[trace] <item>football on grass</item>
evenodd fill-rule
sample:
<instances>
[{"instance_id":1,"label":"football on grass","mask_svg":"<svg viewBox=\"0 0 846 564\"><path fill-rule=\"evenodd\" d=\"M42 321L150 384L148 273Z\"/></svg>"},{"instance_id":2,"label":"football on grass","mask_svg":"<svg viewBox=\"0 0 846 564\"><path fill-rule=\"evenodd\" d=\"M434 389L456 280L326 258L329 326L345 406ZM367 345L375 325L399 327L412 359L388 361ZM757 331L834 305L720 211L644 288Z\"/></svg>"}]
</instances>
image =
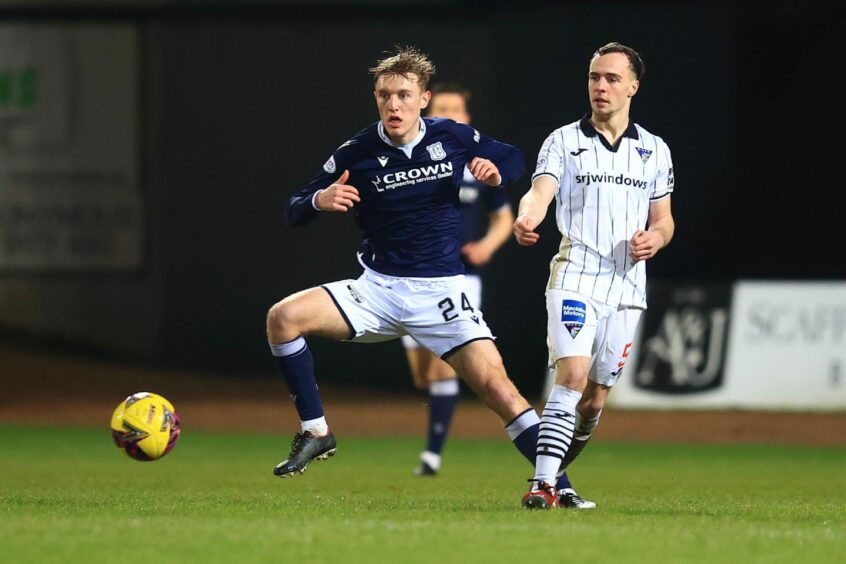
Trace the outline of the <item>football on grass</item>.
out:
<instances>
[{"instance_id":1,"label":"football on grass","mask_svg":"<svg viewBox=\"0 0 846 564\"><path fill-rule=\"evenodd\" d=\"M161 395L148 392L139 392L129 396L117 406L112 416L110 425L115 443L134 459L141 461L150 461L159 459L172 450L180 434L180 422L173 405Z\"/></svg>"}]
</instances>

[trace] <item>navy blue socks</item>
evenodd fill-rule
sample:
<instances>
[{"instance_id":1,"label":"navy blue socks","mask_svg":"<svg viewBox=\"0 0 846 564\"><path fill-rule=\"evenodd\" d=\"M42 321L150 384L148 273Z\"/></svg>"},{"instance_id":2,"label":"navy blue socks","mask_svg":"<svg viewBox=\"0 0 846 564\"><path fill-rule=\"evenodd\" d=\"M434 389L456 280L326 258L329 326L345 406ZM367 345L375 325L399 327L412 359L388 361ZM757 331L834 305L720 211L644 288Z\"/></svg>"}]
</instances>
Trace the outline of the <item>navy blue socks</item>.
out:
<instances>
[{"instance_id":1,"label":"navy blue socks","mask_svg":"<svg viewBox=\"0 0 846 564\"><path fill-rule=\"evenodd\" d=\"M456 406L459 398L459 384L456 378L433 382L429 389L429 416L428 439L426 451L435 454L440 454L443 448L453 415Z\"/></svg>"},{"instance_id":2,"label":"navy blue socks","mask_svg":"<svg viewBox=\"0 0 846 564\"><path fill-rule=\"evenodd\" d=\"M279 344L270 343L270 347L285 380L301 421L306 422L323 418L324 413L314 374L314 365L313 358L304 338L299 337L291 341Z\"/></svg>"}]
</instances>

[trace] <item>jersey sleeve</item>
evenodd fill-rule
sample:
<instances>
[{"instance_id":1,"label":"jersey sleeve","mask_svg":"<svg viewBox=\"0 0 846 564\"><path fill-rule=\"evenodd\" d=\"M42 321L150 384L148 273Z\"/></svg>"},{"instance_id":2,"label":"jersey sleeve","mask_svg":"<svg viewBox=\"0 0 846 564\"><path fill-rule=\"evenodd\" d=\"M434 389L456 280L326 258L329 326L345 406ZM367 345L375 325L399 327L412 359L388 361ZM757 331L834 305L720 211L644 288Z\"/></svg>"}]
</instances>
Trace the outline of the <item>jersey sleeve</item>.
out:
<instances>
[{"instance_id":1,"label":"jersey sleeve","mask_svg":"<svg viewBox=\"0 0 846 564\"><path fill-rule=\"evenodd\" d=\"M472 127L464 124L454 123L453 130L468 152L467 166L476 157L486 158L496 164L502 178L501 186L513 183L522 177L525 171L525 165L522 151L516 147L496 140L481 133Z\"/></svg>"},{"instance_id":2,"label":"jersey sleeve","mask_svg":"<svg viewBox=\"0 0 846 564\"><path fill-rule=\"evenodd\" d=\"M564 172L563 167L565 161L563 157L564 152L563 141L563 135L558 131L554 131L545 140L539 152L535 170L532 176L532 182L539 176L545 175L552 176L559 184Z\"/></svg>"},{"instance_id":3,"label":"jersey sleeve","mask_svg":"<svg viewBox=\"0 0 846 564\"><path fill-rule=\"evenodd\" d=\"M308 185L298 191L288 199L285 214L286 223L291 226L301 226L310 223L319 213L313 204L314 195L320 190L328 187L339 178L341 173L346 167L342 165L344 158L341 149L337 149L324 164L320 173L311 180Z\"/></svg>"},{"instance_id":4,"label":"jersey sleeve","mask_svg":"<svg viewBox=\"0 0 846 564\"><path fill-rule=\"evenodd\" d=\"M486 209L490 212L494 212L507 207L511 208L511 201L508 193L504 190L484 185L482 195L483 193L483 199Z\"/></svg>"},{"instance_id":5,"label":"jersey sleeve","mask_svg":"<svg viewBox=\"0 0 846 564\"><path fill-rule=\"evenodd\" d=\"M656 176L650 196L650 200L653 201L664 198L672 193L674 189L674 177L673 166L670 151L664 140L660 140L658 150L658 166Z\"/></svg>"}]
</instances>

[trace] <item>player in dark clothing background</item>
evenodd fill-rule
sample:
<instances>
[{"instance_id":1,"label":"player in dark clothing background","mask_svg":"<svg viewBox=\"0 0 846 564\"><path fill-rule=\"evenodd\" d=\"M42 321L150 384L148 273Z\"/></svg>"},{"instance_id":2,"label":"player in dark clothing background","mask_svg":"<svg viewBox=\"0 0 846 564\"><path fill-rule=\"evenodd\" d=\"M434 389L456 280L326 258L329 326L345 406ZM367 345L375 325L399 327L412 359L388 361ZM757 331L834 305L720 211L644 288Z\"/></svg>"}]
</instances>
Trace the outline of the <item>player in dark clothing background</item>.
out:
<instances>
[{"instance_id":1,"label":"player in dark clothing background","mask_svg":"<svg viewBox=\"0 0 846 564\"><path fill-rule=\"evenodd\" d=\"M466 168L462 176L459 192L461 258L465 268L465 290L472 307L480 308L482 304L482 286L479 270L509 238L514 218L509 197L504 189L489 186L473 177ZM429 417L426 449L421 453L419 462L414 471L416 476L435 476L440 469L442 452L459 396L459 384L455 370L409 336L404 336L402 340L414 384L417 388L428 392ZM468 109L470 92L459 84L442 82L434 85L427 113L428 117L447 118L463 124L471 124Z\"/></svg>"}]
</instances>

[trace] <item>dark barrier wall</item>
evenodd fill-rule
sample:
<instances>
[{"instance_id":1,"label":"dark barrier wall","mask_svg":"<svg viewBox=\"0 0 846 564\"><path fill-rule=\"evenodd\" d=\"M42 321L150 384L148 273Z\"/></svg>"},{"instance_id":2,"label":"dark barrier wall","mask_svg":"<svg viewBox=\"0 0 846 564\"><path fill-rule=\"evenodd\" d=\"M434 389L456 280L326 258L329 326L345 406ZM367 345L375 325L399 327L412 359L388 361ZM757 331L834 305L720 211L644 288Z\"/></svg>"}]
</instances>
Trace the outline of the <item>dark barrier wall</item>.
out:
<instances>
[{"instance_id":1,"label":"dark barrier wall","mask_svg":"<svg viewBox=\"0 0 846 564\"><path fill-rule=\"evenodd\" d=\"M360 270L354 255L360 238L350 215L323 216L306 228L287 228L282 221L284 200L316 173L338 144L377 119L367 68L395 41L414 43L430 50L444 77L459 77L479 91L480 109L494 106L489 96L494 70L489 57L491 30L470 22L439 26L430 18L404 26L401 33L387 33L391 19L369 18L352 24L340 22L304 25L298 22L263 24L168 25L162 30L165 122L169 125L165 140L167 210L166 359L182 366L241 371L272 370L273 365L264 334L265 311L287 294L324 282L357 276ZM316 341L313 345L322 377L358 383L375 382L391 386L407 380L399 343L369 346L326 344ZM456 37L454 51L444 42Z\"/></svg>"},{"instance_id":2,"label":"dark barrier wall","mask_svg":"<svg viewBox=\"0 0 846 564\"><path fill-rule=\"evenodd\" d=\"M167 207L166 351L168 360L187 367L201 366L229 371L271 370L271 360L263 337L265 309L275 301L296 290L360 273L354 254L359 238L350 216L325 215L306 228L286 228L280 220L284 199L314 174L336 146L377 118L367 71L382 50L397 42L416 44L429 53L440 68L439 78L464 81L475 92L473 112L477 128L522 147L530 170L543 139L553 129L579 118L587 110L586 79L588 61L595 47L615 39L640 48L649 69L633 108L635 119L665 137L673 150L679 188L676 206L681 235L670 251L653 265L652 273L670 277L697 267L702 259L693 259L708 221L707 202L719 200L710 194L730 179L735 154L734 55L736 48L735 13L727 8L683 8L671 13L661 6L617 7L612 14L582 7L500 10L481 18L440 18L434 13L414 13L402 22L373 16L350 22L308 22L169 24L161 29L165 136L164 148ZM527 250L510 243L486 273L486 313L514 378L527 387L540 383L545 363L545 315L543 294L549 260L560 241L550 212L539 247ZM408 386L400 343L363 346L312 341L322 379ZM515 204L528 186L527 180L508 188Z\"/></svg>"},{"instance_id":3,"label":"dark barrier wall","mask_svg":"<svg viewBox=\"0 0 846 564\"><path fill-rule=\"evenodd\" d=\"M161 350L154 362L197 370L271 374L274 368L264 338L264 313L272 303L290 293L323 282L359 275L354 253L360 238L350 216L323 216L307 228L287 228L281 221L285 198L310 179L336 146L377 118L367 69L392 43L412 43L427 51L439 66L439 79L462 81L472 89L474 123L485 132L522 147L531 172L540 143L552 129L575 120L586 110L586 71L592 50L611 39L636 46L644 56L648 71L633 106L633 119L666 139L672 149L678 188L673 200L678 229L674 243L648 266L655 278L731 280L746 277L835 278L844 274L836 237L828 234L844 209L833 171L834 149L824 136L843 115L829 76L839 22L824 10L787 3L677 6L673 3L511 7L506 3L488 3L483 10L474 5L344 10L312 5L301 9L192 14L191 9L110 15L136 22L143 33L148 180L155 197L149 220L162 242L151 249L163 289ZM543 290L549 261L559 240L551 211L538 246L527 250L509 242L486 272L486 314L514 379L528 390L539 388L545 362ZM409 386L400 343L363 346L312 341L321 380L391 387ZM515 205L529 185L526 179L508 189Z\"/></svg>"}]
</instances>

